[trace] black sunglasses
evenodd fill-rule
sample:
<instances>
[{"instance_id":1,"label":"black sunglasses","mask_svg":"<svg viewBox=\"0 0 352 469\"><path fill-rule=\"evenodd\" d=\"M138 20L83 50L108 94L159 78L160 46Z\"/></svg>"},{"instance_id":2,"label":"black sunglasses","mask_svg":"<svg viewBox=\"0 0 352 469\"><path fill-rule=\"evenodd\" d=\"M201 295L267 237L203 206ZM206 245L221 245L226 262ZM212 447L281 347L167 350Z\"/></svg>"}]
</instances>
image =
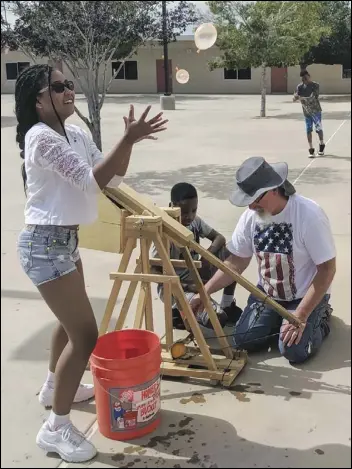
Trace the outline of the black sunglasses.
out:
<instances>
[{"instance_id":1,"label":"black sunglasses","mask_svg":"<svg viewBox=\"0 0 352 469\"><path fill-rule=\"evenodd\" d=\"M263 193L254 201L255 204L256 202L256 204L260 202L263 198L269 191L267 191Z\"/></svg>"},{"instance_id":2,"label":"black sunglasses","mask_svg":"<svg viewBox=\"0 0 352 469\"><path fill-rule=\"evenodd\" d=\"M71 91L75 90L74 89L74 82L72 81L65 80L65 82L54 82L50 84L50 87L52 91L58 94L62 94L65 90L65 88L66 88ZM38 93L43 93L43 92L48 90L50 88L48 87L47 87L43 89Z\"/></svg>"}]
</instances>

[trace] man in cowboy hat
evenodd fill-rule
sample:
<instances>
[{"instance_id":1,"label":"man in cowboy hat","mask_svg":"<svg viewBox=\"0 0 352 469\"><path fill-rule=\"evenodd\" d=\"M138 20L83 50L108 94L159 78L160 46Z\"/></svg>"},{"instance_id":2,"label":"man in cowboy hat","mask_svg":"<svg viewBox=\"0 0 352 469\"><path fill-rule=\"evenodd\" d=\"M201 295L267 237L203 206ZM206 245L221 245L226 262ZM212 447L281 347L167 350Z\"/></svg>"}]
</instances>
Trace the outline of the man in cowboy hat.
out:
<instances>
[{"instance_id":1,"label":"man in cowboy hat","mask_svg":"<svg viewBox=\"0 0 352 469\"><path fill-rule=\"evenodd\" d=\"M297 316L302 322L302 327L298 328L283 320L276 312L252 295L249 296L247 305L235 326L233 340L235 347L255 351L269 346L272 336L279 336L279 350L292 363L301 363L318 351L323 340L330 332L328 321L332 310L329 304L330 287L336 271L334 241L327 216L321 208L313 201L297 194L292 184L287 180L288 168L286 163L269 164L261 157L251 157L245 161L237 171L235 189L229 198L232 204L241 207L248 207L241 216L230 241L227 246L232 255L224 262L240 274L248 267L254 253L258 266L259 279L258 287L273 299ZM209 295L222 289L234 280L219 269L204 287ZM192 309L196 312L203 306L198 295L191 302Z\"/></svg>"}]
</instances>

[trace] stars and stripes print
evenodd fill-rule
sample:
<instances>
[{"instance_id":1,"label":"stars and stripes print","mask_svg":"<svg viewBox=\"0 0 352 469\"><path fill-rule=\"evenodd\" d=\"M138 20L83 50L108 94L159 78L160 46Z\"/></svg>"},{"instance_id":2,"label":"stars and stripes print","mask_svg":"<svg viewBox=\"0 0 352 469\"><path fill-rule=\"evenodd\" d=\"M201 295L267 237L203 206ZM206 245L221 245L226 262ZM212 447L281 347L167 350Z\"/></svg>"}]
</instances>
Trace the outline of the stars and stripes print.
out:
<instances>
[{"instance_id":1,"label":"stars and stripes print","mask_svg":"<svg viewBox=\"0 0 352 469\"><path fill-rule=\"evenodd\" d=\"M272 223L265 225L256 224L254 234L254 245L259 265L259 273L262 279L262 286L267 294L275 299L289 301L295 299L297 290L295 285L293 255L293 236L292 223Z\"/></svg>"}]
</instances>

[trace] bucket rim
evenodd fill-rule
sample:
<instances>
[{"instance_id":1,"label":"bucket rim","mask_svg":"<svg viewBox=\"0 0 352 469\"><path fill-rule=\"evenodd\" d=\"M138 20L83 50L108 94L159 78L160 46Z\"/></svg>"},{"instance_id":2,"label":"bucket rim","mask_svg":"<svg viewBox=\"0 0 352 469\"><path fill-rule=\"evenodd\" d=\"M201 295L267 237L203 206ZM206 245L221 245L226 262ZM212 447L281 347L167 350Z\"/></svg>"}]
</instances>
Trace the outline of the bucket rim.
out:
<instances>
[{"instance_id":1,"label":"bucket rim","mask_svg":"<svg viewBox=\"0 0 352 469\"><path fill-rule=\"evenodd\" d=\"M106 358L96 354L94 349L89 360L92 363L92 358L96 358L100 360L103 360L108 363L112 361L117 362L125 362L128 360L131 364L135 361L139 360L147 355L157 351L157 349L161 349L161 342L159 336L155 332L146 330L137 329L133 328L134 329L126 329L118 331L112 331L105 334L99 337L102 337L113 334L120 333L134 332L141 333L139 332L147 333L157 338L159 342L151 349L148 352L133 358L124 359L114 358Z\"/></svg>"}]
</instances>

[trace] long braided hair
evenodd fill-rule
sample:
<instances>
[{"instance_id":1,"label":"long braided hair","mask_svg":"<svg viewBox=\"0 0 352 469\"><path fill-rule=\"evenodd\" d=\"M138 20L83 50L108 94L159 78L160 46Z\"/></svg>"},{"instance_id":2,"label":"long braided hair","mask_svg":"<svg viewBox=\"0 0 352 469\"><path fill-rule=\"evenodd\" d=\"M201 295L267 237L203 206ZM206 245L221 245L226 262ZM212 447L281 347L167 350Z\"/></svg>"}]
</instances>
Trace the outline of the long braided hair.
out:
<instances>
[{"instance_id":1,"label":"long braided hair","mask_svg":"<svg viewBox=\"0 0 352 469\"><path fill-rule=\"evenodd\" d=\"M53 68L46 64L40 64L31 66L23 70L16 80L15 93L15 112L18 123L16 131L16 141L19 145L20 151L20 157L24 160L25 135L39 120L36 108L37 97L40 90L47 86L49 87L49 92L53 108L58 119L62 127L65 136L69 144L69 141L63 123L54 105L52 98L50 85ZM25 163L23 162L21 170L25 193L27 185L27 177L25 167Z\"/></svg>"}]
</instances>

